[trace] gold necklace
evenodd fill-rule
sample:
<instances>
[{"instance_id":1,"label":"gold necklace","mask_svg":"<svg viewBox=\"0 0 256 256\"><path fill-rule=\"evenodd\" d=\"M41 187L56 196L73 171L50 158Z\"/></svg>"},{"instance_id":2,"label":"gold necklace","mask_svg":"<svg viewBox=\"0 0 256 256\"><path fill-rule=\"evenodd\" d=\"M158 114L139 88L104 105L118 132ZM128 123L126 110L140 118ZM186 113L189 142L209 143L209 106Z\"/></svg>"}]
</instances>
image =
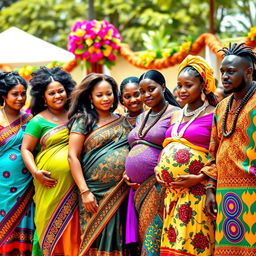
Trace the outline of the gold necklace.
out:
<instances>
[{"instance_id":1,"label":"gold necklace","mask_svg":"<svg viewBox=\"0 0 256 256\"><path fill-rule=\"evenodd\" d=\"M4 109L5 108L1 108L2 115L3 115L8 124L9 130L13 129L11 128L11 124L8 118ZM20 120L18 130L20 129L22 122L22 117L21 112L19 118Z\"/></svg>"}]
</instances>

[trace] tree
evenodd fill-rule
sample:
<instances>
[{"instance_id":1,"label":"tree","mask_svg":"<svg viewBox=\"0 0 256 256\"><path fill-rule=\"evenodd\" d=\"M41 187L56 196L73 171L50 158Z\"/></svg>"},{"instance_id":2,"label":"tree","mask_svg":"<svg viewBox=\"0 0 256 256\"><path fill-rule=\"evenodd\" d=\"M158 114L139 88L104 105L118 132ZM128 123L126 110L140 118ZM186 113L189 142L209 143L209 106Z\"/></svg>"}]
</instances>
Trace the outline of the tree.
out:
<instances>
[{"instance_id":1,"label":"tree","mask_svg":"<svg viewBox=\"0 0 256 256\"><path fill-rule=\"evenodd\" d=\"M11 26L16 26L23 30L57 45L66 48L68 35L75 20L84 20L88 18L88 6L94 6L95 19L106 19L118 29L123 38L123 42L127 43L135 50L141 50L145 48L142 35L148 32L156 37L158 32L161 35L168 35L170 42L183 42L188 36L197 37L201 34L209 31L209 0L182 0L178 1L170 0L103 0L33 0L21 0L8 7L4 8L0 11L0 27L3 31ZM243 35L248 31L249 27L255 25L255 0L235 0L232 2L229 0L215 0L215 30L218 35L231 36L239 36ZM238 29L235 22L238 15L243 18L239 22L241 28ZM231 22L225 20L230 16ZM11 0L4 0L10 3ZM161 45L159 41L157 45Z\"/></svg>"}]
</instances>

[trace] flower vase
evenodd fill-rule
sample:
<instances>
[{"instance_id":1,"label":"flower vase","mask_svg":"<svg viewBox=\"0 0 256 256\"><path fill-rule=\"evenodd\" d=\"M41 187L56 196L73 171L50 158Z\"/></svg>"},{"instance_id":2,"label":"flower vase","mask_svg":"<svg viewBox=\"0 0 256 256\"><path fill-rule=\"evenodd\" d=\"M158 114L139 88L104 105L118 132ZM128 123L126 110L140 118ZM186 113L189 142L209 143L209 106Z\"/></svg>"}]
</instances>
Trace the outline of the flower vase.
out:
<instances>
[{"instance_id":1,"label":"flower vase","mask_svg":"<svg viewBox=\"0 0 256 256\"><path fill-rule=\"evenodd\" d=\"M103 66L102 64L94 63L90 63L92 64L88 67L87 68L87 74L92 73L103 73Z\"/></svg>"}]
</instances>

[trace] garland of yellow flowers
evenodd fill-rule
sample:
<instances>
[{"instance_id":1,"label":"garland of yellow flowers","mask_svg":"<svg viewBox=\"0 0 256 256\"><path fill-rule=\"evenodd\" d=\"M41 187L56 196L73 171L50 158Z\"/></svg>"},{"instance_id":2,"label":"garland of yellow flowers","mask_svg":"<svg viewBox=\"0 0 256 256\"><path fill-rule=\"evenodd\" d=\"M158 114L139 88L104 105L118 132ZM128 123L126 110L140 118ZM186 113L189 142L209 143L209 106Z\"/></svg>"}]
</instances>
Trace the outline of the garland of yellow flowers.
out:
<instances>
[{"instance_id":1,"label":"garland of yellow flowers","mask_svg":"<svg viewBox=\"0 0 256 256\"><path fill-rule=\"evenodd\" d=\"M137 53L133 52L127 44L121 43L119 51L120 55L131 64L139 68L146 69L158 69L158 70L174 66L180 63L184 60L188 54L195 55L199 54L202 49L207 45L213 53L219 58L223 58L221 54L217 51L223 47L221 43L218 38L214 35L210 33L204 33L197 38L193 43L187 42L180 46L180 50L172 55L164 58L156 58L152 54L152 59L147 62ZM252 27L249 32L247 37L245 39L245 44L251 47L256 48L256 27ZM75 59L70 61L62 66L65 71L71 72L78 64ZM0 64L0 68L4 71L12 71L13 69L10 65ZM29 80L31 74L25 73L21 71L21 75L26 79Z\"/></svg>"}]
</instances>

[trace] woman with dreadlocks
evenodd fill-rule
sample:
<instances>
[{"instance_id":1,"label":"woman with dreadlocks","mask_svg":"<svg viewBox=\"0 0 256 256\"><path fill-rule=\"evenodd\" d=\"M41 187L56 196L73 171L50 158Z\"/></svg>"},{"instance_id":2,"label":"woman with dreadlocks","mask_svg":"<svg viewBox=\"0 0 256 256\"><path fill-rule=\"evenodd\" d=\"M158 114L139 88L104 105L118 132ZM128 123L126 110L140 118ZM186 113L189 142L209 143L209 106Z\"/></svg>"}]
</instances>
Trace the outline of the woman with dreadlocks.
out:
<instances>
[{"instance_id":1,"label":"woman with dreadlocks","mask_svg":"<svg viewBox=\"0 0 256 256\"><path fill-rule=\"evenodd\" d=\"M256 56L252 49L244 44L230 44L228 48L222 48L224 58L220 68L223 86L227 94L231 93L230 96L222 100L216 108L215 113L209 150L210 154L210 158L207 164L201 171L211 178L207 191L207 199L206 204L208 213L214 217L217 213L216 221L215 242L215 256L256 255L256 205L255 201L256 197L256 139L255 135L256 121L256 95L255 72Z\"/></svg>"},{"instance_id":2,"label":"woman with dreadlocks","mask_svg":"<svg viewBox=\"0 0 256 256\"><path fill-rule=\"evenodd\" d=\"M213 70L205 60L198 56L189 55L179 66L177 84L178 95L184 105L182 110L176 111L171 119L170 125L165 134L165 139L163 143L164 148L159 158L158 164L155 169L157 180L166 187L164 198L164 217L160 251L160 255L164 256L179 255L185 255L189 256L196 255L212 255L214 248L214 225L212 219L204 213L206 195L205 184L207 176L199 171L206 163L210 139L213 113L217 102L214 95L215 87L215 80L213 74Z\"/></svg>"}]
</instances>

